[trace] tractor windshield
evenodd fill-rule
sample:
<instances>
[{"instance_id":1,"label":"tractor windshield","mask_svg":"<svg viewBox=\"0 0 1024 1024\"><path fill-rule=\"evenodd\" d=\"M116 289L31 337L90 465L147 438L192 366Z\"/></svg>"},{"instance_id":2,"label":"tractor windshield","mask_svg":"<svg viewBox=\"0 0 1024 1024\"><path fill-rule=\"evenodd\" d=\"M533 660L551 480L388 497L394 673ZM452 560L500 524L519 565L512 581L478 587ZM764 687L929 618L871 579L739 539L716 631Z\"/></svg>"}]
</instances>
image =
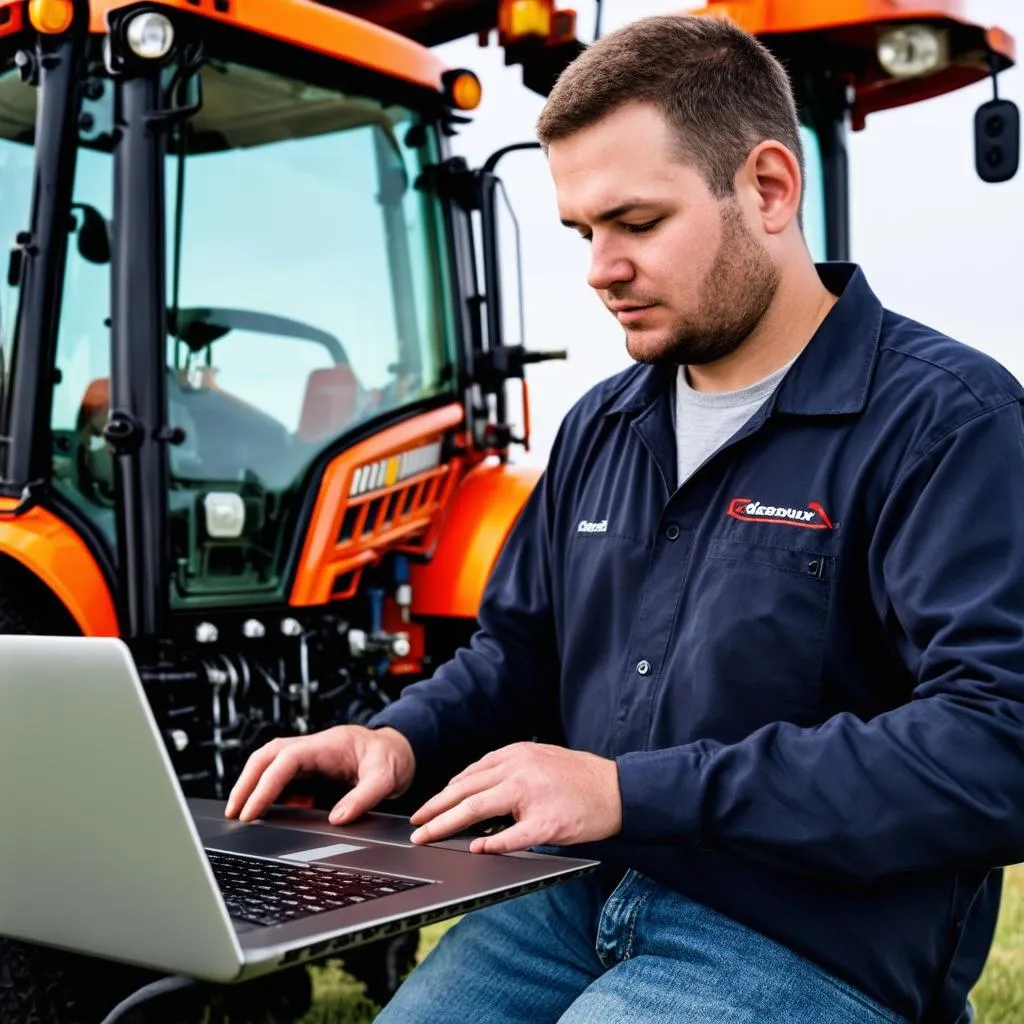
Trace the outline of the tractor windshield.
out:
<instances>
[{"instance_id":1,"label":"tractor windshield","mask_svg":"<svg viewBox=\"0 0 1024 1024\"><path fill-rule=\"evenodd\" d=\"M170 138L165 168L167 338L166 349L167 419L182 440L169 448L171 538L179 597L275 593L312 461L360 425L456 389L451 346L451 301L441 203L421 182L423 166L438 160L434 131L415 111L229 63L209 62L202 70L202 106ZM52 424L55 484L112 538L115 530L113 459L101 433L109 412L110 332L110 219L113 208L113 84L98 67L84 94L58 346ZM200 516L205 494L228 491L242 495L253 516L243 542L205 551Z\"/></svg>"},{"instance_id":2,"label":"tractor windshield","mask_svg":"<svg viewBox=\"0 0 1024 1024\"><path fill-rule=\"evenodd\" d=\"M451 381L445 321L448 292L442 270L439 210L433 197L415 186L430 156L429 138L410 111L233 65L219 65L203 72L203 107L179 135L167 168L170 421L185 428L186 439L172 465L180 482L240 480L248 472L275 489L288 485L321 447L362 421L437 393Z\"/></svg>"}]
</instances>

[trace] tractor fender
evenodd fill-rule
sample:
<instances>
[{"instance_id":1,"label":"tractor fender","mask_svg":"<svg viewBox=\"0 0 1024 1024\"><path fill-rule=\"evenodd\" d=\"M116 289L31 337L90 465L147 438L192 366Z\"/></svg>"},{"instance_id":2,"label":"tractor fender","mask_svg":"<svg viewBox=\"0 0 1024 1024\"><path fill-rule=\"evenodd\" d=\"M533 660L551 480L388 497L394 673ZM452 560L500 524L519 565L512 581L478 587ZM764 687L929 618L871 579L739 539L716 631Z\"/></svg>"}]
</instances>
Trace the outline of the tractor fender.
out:
<instances>
[{"instance_id":1,"label":"tractor fender","mask_svg":"<svg viewBox=\"0 0 1024 1024\"><path fill-rule=\"evenodd\" d=\"M0 499L0 553L15 559L36 576L66 608L85 636L119 636L117 617L112 597L100 567L79 534L65 522L50 512L37 506L15 517L5 517L1 514L19 504L14 499Z\"/></svg>"},{"instance_id":2,"label":"tractor fender","mask_svg":"<svg viewBox=\"0 0 1024 1024\"><path fill-rule=\"evenodd\" d=\"M430 562L412 565L412 612L417 615L476 619L484 588L506 539L542 472L540 468L511 466L494 462L485 462L475 467L465 476L449 499L446 513Z\"/></svg>"}]
</instances>

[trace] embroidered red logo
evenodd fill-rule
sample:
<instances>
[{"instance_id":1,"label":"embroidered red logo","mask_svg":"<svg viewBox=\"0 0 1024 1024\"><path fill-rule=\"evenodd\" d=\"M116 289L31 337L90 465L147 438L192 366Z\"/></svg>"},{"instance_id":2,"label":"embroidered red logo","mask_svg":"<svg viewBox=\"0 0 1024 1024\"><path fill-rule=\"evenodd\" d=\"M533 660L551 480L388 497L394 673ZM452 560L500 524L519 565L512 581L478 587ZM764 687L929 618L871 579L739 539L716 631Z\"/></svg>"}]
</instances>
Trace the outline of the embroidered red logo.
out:
<instances>
[{"instance_id":1,"label":"embroidered red logo","mask_svg":"<svg viewBox=\"0 0 1024 1024\"><path fill-rule=\"evenodd\" d=\"M817 502L811 502L803 509L765 504L751 498L735 498L730 501L727 511L728 516L744 521L759 522L770 522L813 529L833 529L833 525L821 504Z\"/></svg>"}]
</instances>

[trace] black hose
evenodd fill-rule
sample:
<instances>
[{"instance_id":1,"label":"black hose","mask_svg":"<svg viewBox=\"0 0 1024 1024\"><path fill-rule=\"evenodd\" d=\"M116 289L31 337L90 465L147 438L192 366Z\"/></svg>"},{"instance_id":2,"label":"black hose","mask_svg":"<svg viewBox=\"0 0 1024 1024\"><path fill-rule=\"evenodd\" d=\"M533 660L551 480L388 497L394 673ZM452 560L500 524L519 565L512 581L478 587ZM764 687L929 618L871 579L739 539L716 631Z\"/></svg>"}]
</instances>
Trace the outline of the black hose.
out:
<instances>
[{"instance_id":1,"label":"black hose","mask_svg":"<svg viewBox=\"0 0 1024 1024\"><path fill-rule=\"evenodd\" d=\"M196 979L178 975L161 978L142 987L123 1000L104 1018L101 1024L115 1024L123 1019L126 1014L146 1003L166 995L201 985Z\"/></svg>"}]
</instances>

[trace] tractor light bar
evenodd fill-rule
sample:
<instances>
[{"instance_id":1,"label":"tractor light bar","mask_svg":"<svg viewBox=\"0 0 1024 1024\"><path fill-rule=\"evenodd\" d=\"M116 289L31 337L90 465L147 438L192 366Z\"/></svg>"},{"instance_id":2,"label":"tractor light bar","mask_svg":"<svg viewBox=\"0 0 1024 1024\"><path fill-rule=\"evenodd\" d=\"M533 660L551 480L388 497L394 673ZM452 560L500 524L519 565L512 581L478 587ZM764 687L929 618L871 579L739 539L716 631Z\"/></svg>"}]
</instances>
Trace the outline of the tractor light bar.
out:
<instances>
[{"instance_id":1,"label":"tractor light bar","mask_svg":"<svg viewBox=\"0 0 1024 1024\"><path fill-rule=\"evenodd\" d=\"M441 462L441 442L434 442L410 450L390 458L376 461L358 467L353 475L350 487L350 497L356 496L388 487L424 472L437 468Z\"/></svg>"}]
</instances>

